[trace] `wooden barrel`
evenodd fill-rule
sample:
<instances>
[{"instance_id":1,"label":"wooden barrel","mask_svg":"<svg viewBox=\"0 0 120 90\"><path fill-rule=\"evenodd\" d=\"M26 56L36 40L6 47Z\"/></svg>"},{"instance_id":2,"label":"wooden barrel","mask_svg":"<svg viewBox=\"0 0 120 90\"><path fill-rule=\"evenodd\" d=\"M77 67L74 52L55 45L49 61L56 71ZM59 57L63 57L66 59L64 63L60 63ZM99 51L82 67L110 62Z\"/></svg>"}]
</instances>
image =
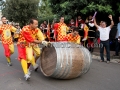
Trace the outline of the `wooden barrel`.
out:
<instances>
[{"instance_id":1,"label":"wooden barrel","mask_svg":"<svg viewBox=\"0 0 120 90\"><path fill-rule=\"evenodd\" d=\"M92 62L92 60L90 52L84 47L76 44L65 42L55 42L51 44L52 45L48 47L44 47L42 50L42 51L40 59L40 68L42 72L45 76L50 77L61 79L70 79L75 78L81 75L86 73L89 70L91 62Z\"/></svg>"}]
</instances>

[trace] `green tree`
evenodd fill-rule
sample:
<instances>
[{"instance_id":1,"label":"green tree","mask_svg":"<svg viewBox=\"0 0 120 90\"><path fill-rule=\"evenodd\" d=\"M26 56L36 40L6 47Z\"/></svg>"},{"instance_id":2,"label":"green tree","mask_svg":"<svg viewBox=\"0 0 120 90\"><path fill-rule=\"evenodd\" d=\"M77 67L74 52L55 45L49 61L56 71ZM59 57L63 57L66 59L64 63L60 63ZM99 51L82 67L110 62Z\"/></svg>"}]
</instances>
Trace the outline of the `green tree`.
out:
<instances>
[{"instance_id":1,"label":"green tree","mask_svg":"<svg viewBox=\"0 0 120 90\"><path fill-rule=\"evenodd\" d=\"M39 16L39 21L41 24L44 20L48 20L52 21L55 16L52 12L52 10L49 4L50 4L48 0L42 0L40 2L39 9L38 18Z\"/></svg>"},{"instance_id":2,"label":"green tree","mask_svg":"<svg viewBox=\"0 0 120 90\"><path fill-rule=\"evenodd\" d=\"M117 10L119 14L120 12L120 3L117 3L118 9Z\"/></svg>"},{"instance_id":3,"label":"green tree","mask_svg":"<svg viewBox=\"0 0 120 90\"><path fill-rule=\"evenodd\" d=\"M0 0L0 9L1 11L4 7L5 0L4 2L4 0Z\"/></svg>"},{"instance_id":4,"label":"green tree","mask_svg":"<svg viewBox=\"0 0 120 90\"><path fill-rule=\"evenodd\" d=\"M40 0L6 0L5 7L2 11L3 15L5 15L6 16L8 20L16 22L19 22L21 26L26 25L28 22L30 18L37 18L38 16L39 1Z\"/></svg>"},{"instance_id":5,"label":"green tree","mask_svg":"<svg viewBox=\"0 0 120 90\"><path fill-rule=\"evenodd\" d=\"M80 14L81 16L82 14L85 18L87 14L91 14L92 12L92 14L96 11L100 12L98 13L102 15L107 13L108 14L118 15L119 12L120 14L120 5L119 0L47 0L50 2L50 6L52 9L53 13L57 14L58 16L63 15L69 19L73 17L75 17Z\"/></svg>"}]
</instances>

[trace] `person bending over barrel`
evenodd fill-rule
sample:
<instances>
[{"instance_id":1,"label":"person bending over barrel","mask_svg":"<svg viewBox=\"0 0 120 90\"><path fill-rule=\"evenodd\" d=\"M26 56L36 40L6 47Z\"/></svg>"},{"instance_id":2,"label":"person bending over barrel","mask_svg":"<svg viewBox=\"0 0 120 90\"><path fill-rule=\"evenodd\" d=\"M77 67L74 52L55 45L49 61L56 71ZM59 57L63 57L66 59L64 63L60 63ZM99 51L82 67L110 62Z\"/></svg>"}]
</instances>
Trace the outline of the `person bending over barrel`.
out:
<instances>
[{"instance_id":1,"label":"person bending over barrel","mask_svg":"<svg viewBox=\"0 0 120 90\"><path fill-rule=\"evenodd\" d=\"M40 43L46 46L49 44L45 41L44 40L43 36L39 29L37 28L38 26L38 20L36 19L31 19L30 22L30 24L26 26L23 27L20 33L20 35L18 39L17 45L18 51L18 59L20 60L21 64L22 67L25 75L24 78L25 76L25 80L31 79L30 78L30 74L28 68L28 63L31 63L32 64L35 71L38 69L38 65L35 63L35 59L33 55L33 51L36 51L38 55L39 53L40 55L40 48L39 51L37 47L35 48L33 48L33 46Z\"/></svg>"}]
</instances>

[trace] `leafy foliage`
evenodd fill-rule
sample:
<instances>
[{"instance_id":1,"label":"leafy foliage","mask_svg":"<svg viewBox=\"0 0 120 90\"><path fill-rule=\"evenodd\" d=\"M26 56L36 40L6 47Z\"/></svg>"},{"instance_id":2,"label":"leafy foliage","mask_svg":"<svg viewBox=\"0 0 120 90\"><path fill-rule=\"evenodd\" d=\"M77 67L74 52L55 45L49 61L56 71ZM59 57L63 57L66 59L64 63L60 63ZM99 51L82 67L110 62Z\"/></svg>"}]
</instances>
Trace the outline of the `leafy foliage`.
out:
<instances>
[{"instance_id":1,"label":"leafy foliage","mask_svg":"<svg viewBox=\"0 0 120 90\"><path fill-rule=\"evenodd\" d=\"M45 1L41 0L38 13L39 23L41 23L45 20L49 20L51 23L52 21L55 16L52 12L52 8L51 10L49 3L50 4L48 0L43 0Z\"/></svg>"},{"instance_id":2,"label":"leafy foliage","mask_svg":"<svg viewBox=\"0 0 120 90\"><path fill-rule=\"evenodd\" d=\"M93 2L89 4L87 5L89 6L87 6L81 10L79 11L83 14L87 14L88 12L92 12L95 11L93 12L97 11L106 13L110 13L113 14L112 9L113 8L109 5L106 5L104 6L100 4L96 4Z\"/></svg>"},{"instance_id":3,"label":"leafy foliage","mask_svg":"<svg viewBox=\"0 0 120 90\"><path fill-rule=\"evenodd\" d=\"M4 0L0 0L0 10L2 10L4 6L5 1Z\"/></svg>"},{"instance_id":4,"label":"leafy foliage","mask_svg":"<svg viewBox=\"0 0 120 90\"><path fill-rule=\"evenodd\" d=\"M118 8L117 10L120 14L120 3L117 3Z\"/></svg>"},{"instance_id":5,"label":"leafy foliage","mask_svg":"<svg viewBox=\"0 0 120 90\"><path fill-rule=\"evenodd\" d=\"M69 18L76 17L78 15L82 15L86 17L85 15L87 14L91 14L92 12L92 14L96 11L101 12L99 13L104 13L116 15L116 14L118 15L117 11L118 12L120 13L120 4L119 2L118 4L119 0L47 0L50 2L50 6L52 9L53 13L57 14L59 16L64 15L68 18L71 19Z\"/></svg>"},{"instance_id":6,"label":"leafy foliage","mask_svg":"<svg viewBox=\"0 0 120 90\"><path fill-rule=\"evenodd\" d=\"M5 7L5 9L4 7L2 14L3 12L3 16L4 14L10 21L19 22L21 26L26 25L28 22L30 18L37 18L38 14L39 0L6 0Z\"/></svg>"},{"instance_id":7,"label":"leafy foliage","mask_svg":"<svg viewBox=\"0 0 120 90\"><path fill-rule=\"evenodd\" d=\"M25 25L31 17L36 17L38 18L40 23L44 21L45 20L49 20L51 23L54 18L59 18L61 16L65 16L65 20L69 20L78 16L79 15L80 15L84 18L90 14L94 15L92 14L96 11L100 12L99 13L99 15L97 16L102 17L100 16L107 17L103 15L110 14L115 15L117 17L120 13L120 4L119 0L6 0L6 3L2 3L3 7L6 7L4 8L3 9L3 15L5 15L9 20L13 21L18 22L22 25ZM3 1L4 0L0 0L1 1ZM0 3L1 6L1 2Z\"/></svg>"}]
</instances>

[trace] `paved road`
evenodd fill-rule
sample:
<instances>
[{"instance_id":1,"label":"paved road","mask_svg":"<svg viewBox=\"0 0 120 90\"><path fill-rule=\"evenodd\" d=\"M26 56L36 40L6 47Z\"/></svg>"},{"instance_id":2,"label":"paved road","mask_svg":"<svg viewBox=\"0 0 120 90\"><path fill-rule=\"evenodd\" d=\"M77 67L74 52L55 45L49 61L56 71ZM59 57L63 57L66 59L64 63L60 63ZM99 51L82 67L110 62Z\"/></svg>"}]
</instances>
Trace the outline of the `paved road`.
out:
<instances>
[{"instance_id":1,"label":"paved road","mask_svg":"<svg viewBox=\"0 0 120 90\"><path fill-rule=\"evenodd\" d=\"M17 58L17 50L15 45L15 52L12 56L11 58L13 63L13 65L12 67L8 67L6 63L6 60L3 53L4 53L4 51L2 46L0 43L0 90L120 90L120 64L111 63L109 64L105 63L101 63L94 59L91 65L90 71L86 74L78 78L70 80L59 80L51 78L48 78L43 75L40 71L40 69L37 73L33 71L32 74L31 80L28 82L24 80L23 74L19 61L15 58ZM39 64L39 61L38 62Z\"/></svg>"}]
</instances>

